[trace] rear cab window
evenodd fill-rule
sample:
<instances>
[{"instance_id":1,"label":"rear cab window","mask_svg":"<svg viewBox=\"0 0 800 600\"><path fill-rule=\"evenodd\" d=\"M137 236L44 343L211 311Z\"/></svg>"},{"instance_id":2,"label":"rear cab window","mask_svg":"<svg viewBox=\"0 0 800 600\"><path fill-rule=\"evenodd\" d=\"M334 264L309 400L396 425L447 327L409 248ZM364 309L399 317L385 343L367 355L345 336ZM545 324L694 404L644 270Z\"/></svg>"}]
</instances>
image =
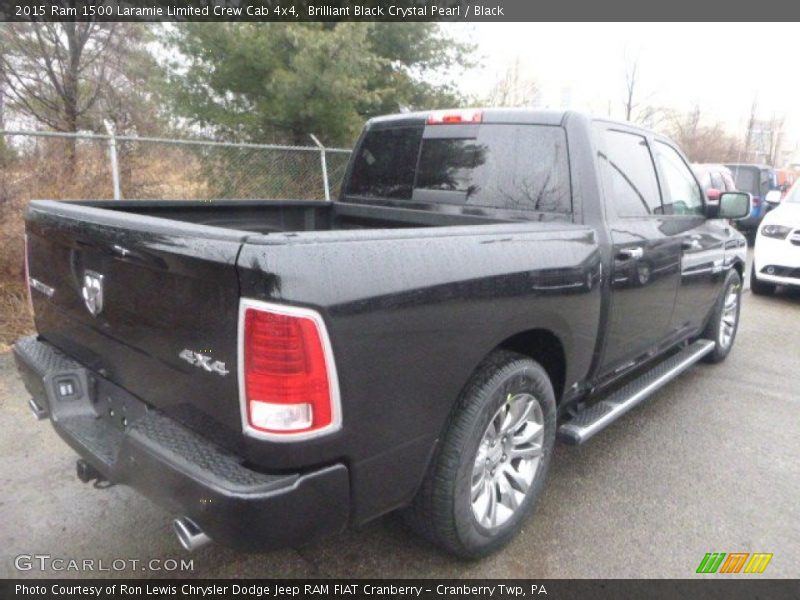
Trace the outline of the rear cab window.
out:
<instances>
[{"instance_id":1,"label":"rear cab window","mask_svg":"<svg viewBox=\"0 0 800 600\"><path fill-rule=\"evenodd\" d=\"M358 148L345 195L365 198L386 198L430 205L440 204L492 208L541 213L571 214L572 210L570 178L566 134L562 127L550 125L482 123L484 124L381 127L367 132Z\"/></svg>"}]
</instances>

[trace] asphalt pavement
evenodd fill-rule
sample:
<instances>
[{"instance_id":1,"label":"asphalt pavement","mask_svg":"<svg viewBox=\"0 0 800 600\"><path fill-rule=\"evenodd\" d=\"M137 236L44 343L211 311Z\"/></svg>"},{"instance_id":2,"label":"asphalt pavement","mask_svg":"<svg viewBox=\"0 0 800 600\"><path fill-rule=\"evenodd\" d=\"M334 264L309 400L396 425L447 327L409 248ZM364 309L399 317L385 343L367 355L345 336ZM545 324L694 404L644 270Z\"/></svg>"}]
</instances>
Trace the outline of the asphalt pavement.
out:
<instances>
[{"instance_id":1,"label":"asphalt pavement","mask_svg":"<svg viewBox=\"0 0 800 600\"><path fill-rule=\"evenodd\" d=\"M97 489L79 482L75 475L75 455L58 437L47 422L35 422L26 407L27 396L8 352L0 357L0 577L87 576L308 577L564 577L692 577L706 552L766 552L774 555L763 576L799 577L800 571L800 294L781 293L773 298L745 293L739 335L733 352L722 365L698 365L582 447L558 446L549 478L537 510L520 535L500 553L481 561L465 562L444 555L414 538L394 515L385 517L358 531L350 531L309 546L263 554L241 554L213 544L193 554L184 553L171 531L171 515L128 488ZM150 559L191 559L193 570L173 573L146 568ZM53 559L93 560L93 571L39 569ZM125 569L115 572L113 560L124 561ZM172 563L162 562L149 567L171 568ZM71 567L66 562L54 564L60 569ZM49 559L25 558L48 554Z\"/></svg>"}]
</instances>

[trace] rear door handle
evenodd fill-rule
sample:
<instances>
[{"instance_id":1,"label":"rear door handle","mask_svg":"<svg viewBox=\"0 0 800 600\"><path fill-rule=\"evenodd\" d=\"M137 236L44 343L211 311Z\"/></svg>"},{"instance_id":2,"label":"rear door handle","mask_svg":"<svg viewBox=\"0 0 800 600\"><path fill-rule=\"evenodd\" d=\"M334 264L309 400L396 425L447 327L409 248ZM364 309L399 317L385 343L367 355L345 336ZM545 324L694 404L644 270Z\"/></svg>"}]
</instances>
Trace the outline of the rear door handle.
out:
<instances>
[{"instance_id":1,"label":"rear door handle","mask_svg":"<svg viewBox=\"0 0 800 600\"><path fill-rule=\"evenodd\" d=\"M644 252L643 248L639 247L631 247L627 248L623 248L618 251L618 257L621 259L639 259L643 257Z\"/></svg>"}]
</instances>

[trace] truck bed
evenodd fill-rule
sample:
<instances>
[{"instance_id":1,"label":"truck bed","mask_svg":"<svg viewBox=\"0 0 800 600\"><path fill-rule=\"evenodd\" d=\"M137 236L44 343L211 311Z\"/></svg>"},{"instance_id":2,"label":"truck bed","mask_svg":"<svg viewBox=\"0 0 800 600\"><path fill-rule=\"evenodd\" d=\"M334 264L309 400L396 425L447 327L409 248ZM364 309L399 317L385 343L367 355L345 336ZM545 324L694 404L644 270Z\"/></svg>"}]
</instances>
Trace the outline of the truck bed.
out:
<instances>
[{"instance_id":1,"label":"truck bed","mask_svg":"<svg viewBox=\"0 0 800 600\"><path fill-rule=\"evenodd\" d=\"M120 201L81 201L74 204L203 225L256 233L328 231L358 229L378 229L434 227L529 220L531 215L509 211L504 214L493 208L491 216L483 209L472 207L468 209L451 205L442 205L431 210L431 205L415 208L348 202L324 202L280 200L160 201L124 200Z\"/></svg>"}]
</instances>

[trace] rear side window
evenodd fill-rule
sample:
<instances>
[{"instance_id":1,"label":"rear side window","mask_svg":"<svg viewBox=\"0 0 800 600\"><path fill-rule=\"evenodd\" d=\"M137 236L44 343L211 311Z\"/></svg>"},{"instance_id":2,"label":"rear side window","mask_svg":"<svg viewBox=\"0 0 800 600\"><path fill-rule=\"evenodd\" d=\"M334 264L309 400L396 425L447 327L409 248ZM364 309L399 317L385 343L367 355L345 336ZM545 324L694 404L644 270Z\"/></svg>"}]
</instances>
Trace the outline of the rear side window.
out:
<instances>
[{"instance_id":1,"label":"rear side window","mask_svg":"<svg viewBox=\"0 0 800 600\"><path fill-rule=\"evenodd\" d=\"M608 130L604 132L606 153L600 152L598 156L605 187L618 216L625 217L634 217L662 213L658 182L653 161L646 139L642 136L625 132Z\"/></svg>"},{"instance_id":2,"label":"rear side window","mask_svg":"<svg viewBox=\"0 0 800 600\"><path fill-rule=\"evenodd\" d=\"M422 125L415 127L401 127L371 130L366 135L359 147L345 193L358 196L411 199L415 170L423 129Z\"/></svg>"},{"instance_id":3,"label":"rear side window","mask_svg":"<svg viewBox=\"0 0 800 600\"><path fill-rule=\"evenodd\" d=\"M451 138L433 137L423 139L418 172L413 196L415 201L463 204L478 206L553 213L570 213L572 209L566 136L561 127L537 125L485 124L476 128L477 136L472 138Z\"/></svg>"},{"instance_id":4,"label":"rear side window","mask_svg":"<svg viewBox=\"0 0 800 600\"><path fill-rule=\"evenodd\" d=\"M721 191L725 190L725 185L721 174L717 172L713 172L711 175L711 187ZM704 185L701 180L701 186Z\"/></svg>"}]
</instances>

